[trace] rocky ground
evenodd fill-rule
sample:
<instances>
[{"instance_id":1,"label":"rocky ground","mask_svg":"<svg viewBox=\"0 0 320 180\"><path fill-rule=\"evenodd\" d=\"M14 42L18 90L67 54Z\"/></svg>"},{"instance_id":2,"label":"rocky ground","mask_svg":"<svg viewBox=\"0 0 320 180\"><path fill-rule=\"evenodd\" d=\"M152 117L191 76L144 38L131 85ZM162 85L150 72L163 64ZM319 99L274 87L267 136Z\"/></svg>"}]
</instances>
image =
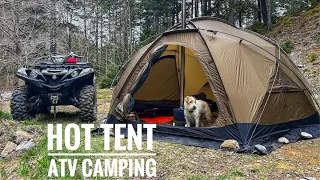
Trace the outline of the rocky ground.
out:
<instances>
[{"instance_id":1,"label":"rocky ground","mask_svg":"<svg viewBox=\"0 0 320 180\"><path fill-rule=\"evenodd\" d=\"M300 67L300 69L311 84L313 92L316 94L318 100L320 100L320 35L320 4L318 6L312 9L302 13L296 16L286 16L279 19L271 32L266 34L269 38L274 39L283 47L288 50L289 50L288 54L293 61Z\"/></svg>"}]
</instances>

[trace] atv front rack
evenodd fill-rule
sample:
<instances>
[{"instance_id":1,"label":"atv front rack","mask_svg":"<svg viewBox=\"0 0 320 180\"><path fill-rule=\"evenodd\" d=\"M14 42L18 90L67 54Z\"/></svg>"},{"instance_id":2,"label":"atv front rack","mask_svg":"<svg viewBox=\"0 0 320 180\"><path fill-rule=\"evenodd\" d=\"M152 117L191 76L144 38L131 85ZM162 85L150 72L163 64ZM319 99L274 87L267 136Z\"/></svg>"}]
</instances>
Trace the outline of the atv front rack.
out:
<instances>
[{"instance_id":1,"label":"atv front rack","mask_svg":"<svg viewBox=\"0 0 320 180\"><path fill-rule=\"evenodd\" d=\"M90 63L68 63L60 64L43 63L39 64L33 65L28 65L28 67L35 68L93 68L92 64Z\"/></svg>"}]
</instances>

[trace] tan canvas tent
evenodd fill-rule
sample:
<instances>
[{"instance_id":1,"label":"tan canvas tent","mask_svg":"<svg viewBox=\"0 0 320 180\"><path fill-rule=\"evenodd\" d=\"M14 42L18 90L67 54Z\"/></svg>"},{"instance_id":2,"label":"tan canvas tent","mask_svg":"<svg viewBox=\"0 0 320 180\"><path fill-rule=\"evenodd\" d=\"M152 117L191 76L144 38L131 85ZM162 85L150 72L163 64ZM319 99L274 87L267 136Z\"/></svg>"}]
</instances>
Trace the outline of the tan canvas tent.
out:
<instances>
[{"instance_id":1,"label":"tan canvas tent","mask_svg":"<svg viewBox=\"0 0 320 180\"><path fill-rule=\"evenodd\" d=\"M191 133L193 137L221 140L228 139L236 139L244 145L255 140L292 129L299 128L303 125L319 125L319 115L316 104L307 82L300 71L284 52L276 43L262 36L247 30L239 29L228 23L216 18L205 17L193 19L187 22L187 29L181 30L179 25L173 27L165 32L151 43L139 50L127 64L114 91L112 103L108 118L110 122L117 119L121 121L125 120L130 112L138 106L140 101L155 102L148 105L152 108L159 102L163 104L170 104L171 109L180 107L175 102L179 101L180 93L180 76L184 76L185 80L184 89L184 96L205 93L207 98L216 103L217 107L217 116L208 127L200 128L169 127L161 126L157 128L161 133L189 136L185 132L192 128L195 132ZM184 74L181 74L180 63L180 51L182 46L186 48Z\"/></svg>"}]
</instances>

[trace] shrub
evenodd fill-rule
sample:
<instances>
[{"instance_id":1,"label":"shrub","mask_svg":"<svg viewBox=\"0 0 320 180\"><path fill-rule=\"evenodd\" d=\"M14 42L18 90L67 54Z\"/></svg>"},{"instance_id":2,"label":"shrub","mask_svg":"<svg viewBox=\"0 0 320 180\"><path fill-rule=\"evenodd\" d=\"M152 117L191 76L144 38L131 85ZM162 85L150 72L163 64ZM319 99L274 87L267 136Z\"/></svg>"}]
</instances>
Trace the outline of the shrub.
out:
<instances>
[{"instance_id":1,"label":"shrub","mask_svg":"<svg viewBox=\"0 0 320 180\"><path fill-rule=\"evenodd\" d=\"M290 40L288 40L284 41L284 42L280 44L280 47L287 53L291 53L294 47L294 43Z\"/></svg>"},{"instance_id":2,"label":"shrub","mask_svg":"<svg viewBox=\"0 0 320 180\"><path fill-rule=\"evenodd\" d=\"M312 52L308 53L309 54L305 57L306 59L306 61L311 63L315 61L318 57L318 54L315 52Z\"/></svg>"},{"instance_id":3,"label":"shrub","mask_svg":"<svg viewBox=\"0 0 320 180\"><path fill-rule=\"evenodd\" d=\"M267 30L267 26L263 23L255 23L257 24L253 24L253 25L247 28L250 30L256 32L263 35L267 33L268 32Z\"/></svg>"},{"instance_id":4,"label":"shrub","mask_svg":"<svg viewBox=\"0 0 320 180\"><path fill-rule=\"evenodd\" d=\"M100 86L98 87L102 89L106 88L110 88L110 87L112 84L113 79L112 79L108 77L104 77L100 79L98 85Z\"/></svg>"},{"instance_id":5,"label":"shrub","mask_svg":"<svg viewBox=\"0 0 320 180\"><path fill-rule=\"evenodd\" d=\"M121 73L119 72L121 69L122 68L115 65L110 65L108 68L107 72L105 76L102 76L98 78L98 84L99 88L110 88L111 84L113 86L115 86L118 80L121 75ZM113 81L113 85L112 83Z\"/></svg>"}]
</instances>

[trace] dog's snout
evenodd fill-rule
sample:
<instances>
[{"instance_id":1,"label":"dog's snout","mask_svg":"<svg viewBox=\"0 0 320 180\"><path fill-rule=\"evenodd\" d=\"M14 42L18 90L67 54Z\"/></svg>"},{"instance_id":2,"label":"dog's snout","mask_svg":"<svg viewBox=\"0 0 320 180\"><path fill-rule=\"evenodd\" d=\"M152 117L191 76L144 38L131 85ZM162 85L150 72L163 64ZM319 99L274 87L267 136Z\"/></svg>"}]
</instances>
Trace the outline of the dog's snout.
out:
<instances>
[{"instance_id":1,"label":"dog's snout","mask_svg":"<svg viewBox=\"0 0 320 180\"><path fill-rule=\"evenodd\" d=\"M196 108L195 104L193 107L192 105L192 109L196 109Z\"/></svg>"}]
</instances>

